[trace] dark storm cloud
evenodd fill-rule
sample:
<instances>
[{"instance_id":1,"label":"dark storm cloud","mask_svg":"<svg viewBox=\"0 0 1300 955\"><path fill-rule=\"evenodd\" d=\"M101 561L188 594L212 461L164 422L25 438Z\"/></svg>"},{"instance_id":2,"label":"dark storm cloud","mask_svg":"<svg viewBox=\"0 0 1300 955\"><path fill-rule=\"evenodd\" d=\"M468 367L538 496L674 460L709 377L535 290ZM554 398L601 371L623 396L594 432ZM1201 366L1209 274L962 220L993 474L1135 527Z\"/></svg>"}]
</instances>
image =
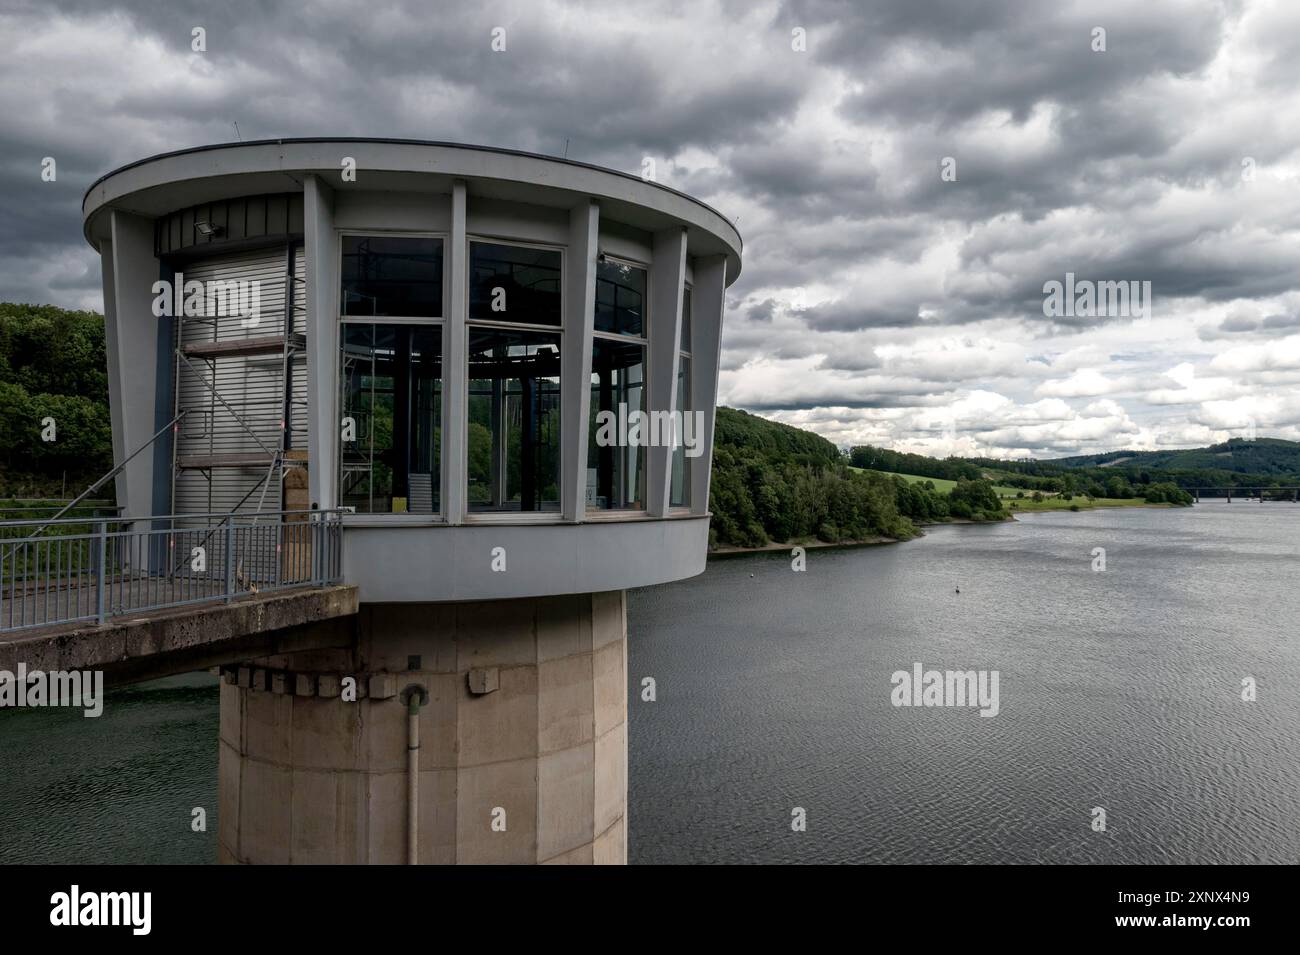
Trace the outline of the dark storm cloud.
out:
<instances>
[{"instance_id":1,"label":"dark storm cloud","mask_svg":"<svg viewBox=\"0 0 1300 955\"><path fill-rule=\"evenodd\" d=\"M715 148L794 109L803 92L800 84L758 66L711 73L701 60L688 83L666 64L701 53L627 42L590 24L580 9L562 15L527 4L475 5L384 4L362 9L353 4L281 4L239 2L189 7L168 2L111 4L63 0L53 3L21 3L11 8L15 33L42 30L65 34L40 61L1 75L11 97L30 96L40 117L7 123L0 135L6 186L0 193L0 250L10 255L47 243L71 248L79 242L79 196L94 178L120 164L159 152L212 142L311 135L382 136L456 140L557 153L637 172L643 156L664 159L687 147ZM97 35L114 46L125 36L157 58L121 64L129 84L68 73L76 47ZM9 297L32 294L21 276L0 265L0 286ZM40 182L39 161L48 154L58 159L58 183ZM491 30L498 25L506 29L507 53L491 51ZM191 52L191 30L205 29L207 52Z\"/></svg>"},{"instance_id":2,"label":"dark storm cloud","mask_svg":"<svg viewBox=\"0 0 1300 955\"><path fill-rule=\"evenodd\" d=\"M1288 331L1292 329L1300 329L1300 312L1284 315L1270 315L1263 320L1260 325L1261 329L1269 332L1282 331Z\"/></svg>"},{"instance_id":3,"label":"dark storm cloud","mask_svg":"<svg viewBox=\"0 0 1300 955\"><path fill-rule=\"evenodd\" d=\"M907 123L959 121L992 109L1003 109L1022 122L1039 102L1090 104L1151 75L1188 73L1204 67L1217 49L1227 11L1220 5L1204 4L1190 10L1186 4L1148 0L1142 3L1062 4L1004 0L1000 2L968 2L964 0L893 0L859 5L843 0L797 0L789 4L789 15L796 20L835 22L818 47L822 54L858 76L863 90L847 97L842 108L858 118L886 115ZM1093 52L1092 28L1106 29L1106 52Z\"/></svg>"},{"instance_id":4,"label":"dark storm cloud","mask_svg":"<svg viewBox=\"0 0 1300 955\"><path fill-rule=\"evenodd\" d=\"M95 305L99 294L98 260L81 238L79 203L85 186L112 167L158 152L236 139L296 136L387 136L460 141L548 152L638 173L643 157L655 158L660 180L697 195L735 219L746 241L744 272L729 292L723 393L758 411L853 407L871 427L923 433L924 425L895 411L949 405L965 390L994 394L982 439L1024 449L1070 449L1069 415L999 427L1037 384L1086 370L1098 374L1128 318L1051 320L1042 315L1043 283L1073 271L1079 279L1151 281L1157 316L1214 311L1176 343L1129 339L1121 351L1154 380L1196 345L1201 354L1300 330L1292 292L1300 285L1299 198L1286 176L1297 165L1295 87L1300 81L1300 12L1231 2L1017 2L1006 0L789 0L762 7L736 0L665 1L620 9L606 3L263 2L240 0L214 5L153 0L12 0L0 13L0 29L15 39L0 66L0 299ZM987 334L1014 350L1029 342L1039 356L1017 391L1015 365L974 352L942 382L919 348L882 363L875 345ZM1098 363L1057 365L1048 357L1095 344ZM58 159L58 181L39 180L44 156ZM1136 425L1120 414L1107 433L1132 437ZM207 30L207 53L191 53L191 29ZM490 30L507 30L507 53L491 52ZM1244 156L1260 167L1258 182L1242 184ZM1106 53L1090 49L1095 26L1106 28ZM898 374L894 382L861 381L884 366ZM807 51L790 48L793 28L807 30ZM943 157L956 160L957 181L940 178ZM848 414L834 416L838 435L853 425ZM787 364L810 380L781 376Z\"/></svg>"},{"instance_id":5,"label":"dark storm cloud","mask_svg":"<svg viewBox=\"0 0 1300 955\"><path fill-rule=\"evenodd\" d=\"M1273 337L1292 334L1300 329L1300 311L1283 314L1274 314L1261 318L1250 315L1237 314L1231 315L1216 325L1206 325L1199 330L1198 335L1201 340L1210 341L1256 335Z\"/></svg>"},{"instance_id":6,"label":"dark storm cloud","mask_svg":"<svg viewBox=\"0 0 1300 955\"><path fill-rule=\"evenodd\" d=\"M833 355L822 356L817 366L817 370L827 370L851 372L858 372L875 371L881 367L881 361L874 351L860 351L855 353L841 353Z\"/></svg>"},{"instance_id":7,"label":"dark storm cloud","mask_svg":"<svg viewBox=\"0 0 1300 955\"><path fill-rule=\"evenodd\" d=\"M749 305L745 308L744 313L746 319L751 322L770 323L777 306L776 301L770 297L760 302Z\"/></svg>"},{"instance_id":8,"label":"dark storm cloud","mask_svg":"<svg viewBox=\"0 0 1300 955\"><path fill-rule=\"evenodd\" d=\"M841 408L860 410L867 409L886 409L909 408L921 404L931 396L925 393L876 393L863 396L851 396L830 400L817 396L802 397L797 395L792 398L785 396L756 397L746 402L746 408L758 411L802 411L831 406Z\"/></svg>"},{"instance_id":9,"label":"dark storm cloud","mask_svg":"<svg viewBox=\"0 0 1300 955\"><path fill-rule=\"evenodd\" d=\"M801 310L797 313L808 327L817 331L858 331L871 328L908 327L922 323L916 306L901 305L891 308L877 306L867 302L838 301L825 305L812 306Z\"/></svg>"}]
</instances>

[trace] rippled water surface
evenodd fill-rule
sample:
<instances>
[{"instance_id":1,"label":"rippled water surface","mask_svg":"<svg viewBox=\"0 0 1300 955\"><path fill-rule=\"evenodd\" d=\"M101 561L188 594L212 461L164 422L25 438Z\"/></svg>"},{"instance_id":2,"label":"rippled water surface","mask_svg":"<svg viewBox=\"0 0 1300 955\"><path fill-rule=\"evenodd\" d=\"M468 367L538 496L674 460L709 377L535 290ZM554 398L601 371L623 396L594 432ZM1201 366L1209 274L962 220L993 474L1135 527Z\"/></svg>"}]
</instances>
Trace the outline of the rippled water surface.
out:
<instances>
[{"instance_id":1,"label":"rippled water surface","mask_svg":"<svg viewBox=\"0 0 1300 955\"><path fill-rule=\"evenodd\" d=\"M1236 503L1182 510L1134 509L1032 514L1015 523L937 527L917 542L852 550L809 551L807 573L792 573L788 554L713 561L699 579L633 593L629 605L630 748L630 855L636 862L956 862L1221 863L1300 860L1300 505ZM892 707L890 675L919 661L928 668L999 670L1001 712L993 719L971 710ZM1248 675L1258 679L1258 702L1242 703L1239 682ZM656 703L634 696L646 675L656 679ZM807 810L807 832L791 832L791 807ZM1106 809L1107 832L1090 830L1092 808ZM1106 548L1106 572L1091 570L1095 547Z\"/></svg>"},{"instance_id":2,"label":"rippled water surface","mask_svg":"<svg viewBox=\"0 0 1300 955\"><path fill-rule=\"evenodd\" d=\"M700 578L629 595L630 853L632 862L1298 862L1300 851L1300 505L1205 504L1191 510L1126 510L1035 514L1001 526L941 526L909 544L809 553L807 574L791 573L788 554L714 560ZM217 682L202 674L117 690L100 720L65 711L0 711L0 862L208 862L216 858ZM991 720L970 709L903 709L890 705L890 675L919 661L928 668L999 670L1001 712ZM208 832L191 832L191 808L208 809ZM1240 701L1240 680L1258 679L1258 702ZM807 810L807 832L790 831L791 808ZM1091 809L1107 811L1107 832L1090 830ZM641 680L655 678L657 702L641 702ZM1091 551L1106 548L1107 571L1093 573Z\"/></svg>"},{"instance_id":3,"label":"rippled water surface","mask_svg":"<svg viewBox=\"0 0 1300 955\"><path fill-rule=\"evenodd\" d=\"M218 686L216 678L203 672L110 691L101 717L85 718L78 709L0 710L0 863L203 863L215 861L218 737ZM192 831L192 810L198 806L207 812L207 832Z\"/></svg>"}]
</instances>

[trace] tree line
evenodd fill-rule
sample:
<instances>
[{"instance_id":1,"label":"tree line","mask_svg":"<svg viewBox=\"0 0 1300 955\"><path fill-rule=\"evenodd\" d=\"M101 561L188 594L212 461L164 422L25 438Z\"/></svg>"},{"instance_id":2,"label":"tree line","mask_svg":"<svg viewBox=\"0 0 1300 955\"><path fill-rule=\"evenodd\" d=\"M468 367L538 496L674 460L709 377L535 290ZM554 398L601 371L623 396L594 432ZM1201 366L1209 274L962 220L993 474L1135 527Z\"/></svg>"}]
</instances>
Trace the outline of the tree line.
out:
<instances>
[{"instance_id":1,"label":"tree line","mask_svg":"<svg viewBox=\"0 0 1300 955\"><path fill-rule=\"evenodd\" d=\"M1096 498L1146 498L1154 485L1171 484L1180 489L1203 487L1266 488L1300 484L1300 443L1262 438L1250 443L1239 438L1211 448L1192 449L1176 454L1169 452L1119 452L1103 455L1058 459L1013 460L951 457L938 459L868 446L853 447L846 453L852 466L948 480L991 479L997 484L1050 494L1084 494ZM1190 463L1226 459L1240 469L1206 466L1186 466ZM1157 466L1161 460L1181 466ZM1167 496L1167 492L1155 491L1152 496ZM1248 467L1260 467L1260 471L1244 470Z\"/></svg>"},{"instance_id":2,"label":"tree line","mask_svg":"<svg viewBox=\"0 0 1300 955\"><path fill-rule=\"evenodd\" d=\"M710 504L713 519L710 532L711 543L754 548L772 542L786 542L815 539L832 543L884 537L907 539L916 535L918 524L954 519L999 520L1005 515L992 483L981 479L962 480L947 494L938 491L932 483L911 483L900 477L852 470L834 444L818 435L730 408L717 408Z\"/></svg>"},{"instance_id":3,"label":"tree line","mask_svg":"<svg viewBox=\"0 0 1300 955\"><path fill-rule=\"evenodd\" d=\"M77 491L113 467L103 317L95 313L24 304L0 303L0 496L59 494L65 477L70 491Z\"/></svg>"}]
</instances>

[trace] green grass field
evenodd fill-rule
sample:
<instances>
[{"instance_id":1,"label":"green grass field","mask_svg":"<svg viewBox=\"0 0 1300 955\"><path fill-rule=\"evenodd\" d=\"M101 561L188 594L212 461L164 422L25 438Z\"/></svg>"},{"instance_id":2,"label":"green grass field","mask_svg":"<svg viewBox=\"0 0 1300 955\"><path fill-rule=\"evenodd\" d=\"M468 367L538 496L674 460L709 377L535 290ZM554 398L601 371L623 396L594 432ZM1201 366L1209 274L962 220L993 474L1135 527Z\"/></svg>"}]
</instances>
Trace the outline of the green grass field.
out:
<instances>
[{"instance_id":1,"label":"green grass field","mask_svg":"<svg viewBox=\"0 0 1300 955\"><path fill-rule=\"evenodd\" d=\"M871 471L877 474L900 477L911 483L917 483L932 482L936 490L942 493L949 493L957 482L952 480L937 478L931 478L922 476L878 471ZM994 485L994 491L1001 496L1014 497L1017 492L1024 489L1007 486ZM854 468L850 466L850 470L865 471L870 469Z\"/></svg>"},{"instance_id":2,"label":"green grass field","mask_svg":"<svg viewBox=\"0 0 1300 955\"><path fill-rule=\"evenodd\" d=\"M1166 505L1148 505L1143 498L1124 498L1120 499L1100 498L1090 500L1080 494L1075 494L1070 501L1058 496L1044 496L1042 501L1034 501L1031 496L1033 492L1011 486L995 485L994 490L1002 499L1003 509L1010 513L1018 513L1040 511L1071 510L1075 505L1080 511L1101 508L1144 506L1170 506ZM912 483L932 482L939 493L949 493L957 482L950 480L889 472L873 471L884 476L898 476ZM1017 498L1016 493L1024 493L1024 498ZM869 469L851 468L852 470L865 471Z\"/></svg>"},{"instance_id":3,"label":"green grass field","mask_svg":"<svg viewBox=\"0 0 1300 955\"><path fill-rule=\"evenodd\" d=\"M1071 510L1072 505L1077 505L1080 511L1101 508L1128 507L1139 506L1164 507L1172 506L1166 504L1150 505L1142 498L1123 498L1119 499L1101 498L1091 500L1077 494L1070 502L1059 497L1049 498L1036 502L1029 498L1004 500L1003 509L1013 514L1034 511Z\"/></svg>"}]
</instances>

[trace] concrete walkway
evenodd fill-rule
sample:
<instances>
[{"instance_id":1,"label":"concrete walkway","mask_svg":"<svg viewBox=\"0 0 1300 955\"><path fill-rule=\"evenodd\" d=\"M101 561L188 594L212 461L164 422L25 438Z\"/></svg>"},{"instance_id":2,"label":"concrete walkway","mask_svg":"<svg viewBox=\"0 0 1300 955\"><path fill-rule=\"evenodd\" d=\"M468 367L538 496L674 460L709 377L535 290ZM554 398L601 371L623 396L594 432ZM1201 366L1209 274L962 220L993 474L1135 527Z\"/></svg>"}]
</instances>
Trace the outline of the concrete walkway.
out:
<instances>
[{"instance_id":1,"label":"concrete walkway","mask_svg":"<svg viewBox=\"0 0 1300 955\"><path fill-rule=\"evenodd\" d=\"M306 587L240 597L229 603L214 601L114 618L107 625L67 624L17 631L0 636L0 669L15 673L20 660L29 670L103 670L109 684L135 682L271 654L303 650L351 646L358 604L358 588L349 584L320 587Z\"/></svg>"}]
</instances>

